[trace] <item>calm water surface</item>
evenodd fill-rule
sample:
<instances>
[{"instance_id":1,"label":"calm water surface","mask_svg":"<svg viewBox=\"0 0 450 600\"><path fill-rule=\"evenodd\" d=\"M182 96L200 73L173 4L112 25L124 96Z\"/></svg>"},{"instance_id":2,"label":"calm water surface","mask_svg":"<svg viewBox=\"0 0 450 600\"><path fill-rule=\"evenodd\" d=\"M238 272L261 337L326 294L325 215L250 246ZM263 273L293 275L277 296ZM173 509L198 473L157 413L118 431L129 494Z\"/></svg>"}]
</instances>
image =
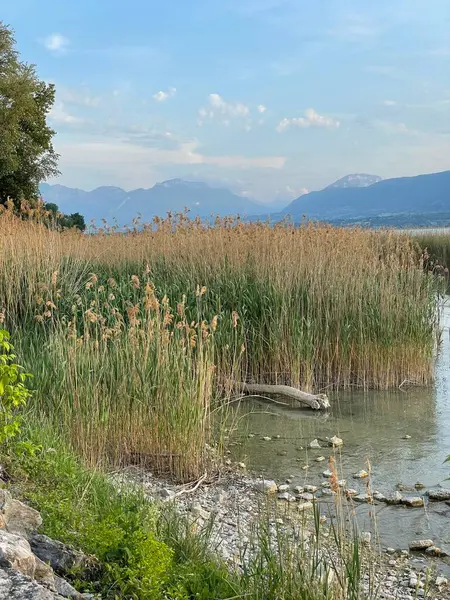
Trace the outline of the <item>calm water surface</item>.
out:
<instances>
[{"instance_id":1,"label":"calm water surface","mask_svg":"<svg viewBox=\"0 0 450 600\"><path fill-rule=\"evenodd\" d=\"M366 460L371 462L373 489L386 493L394 491L398 483L412 486L419 481L429 488L441 484L449 488L450 463L443 464L450 451L450 299L446 300L442 315L443 340L436 362L436 384L431 388L409 390L405 392L336 393L331 396L332 409L328 416L297 408L287 408L255 400L246 402L239 408L242 413L238 435L241 443L235 450L235 456L244 459L251 470L280 481L293 476L293 485L308 483L317 485L323 482L322 472L327 468L327 462L317 463L314 459L321 455L328 458L330 453L324 442L322 450L312 450L307 447L311 440L337 435L344 440L339 466L340 476L347 479L347 486L364 491L364 483L352 478L354 473L367 468ZM381 545L407 549L409 540L419 537L430 537L443 548L450 551L450 506L444 503L432 503L423 508L412 509L382 505L376 507L378 529ZM357 507L359 526L370 530L369 507L361 505ZM263 442L262 436L282 437ZM311 465L307 472L301 468L304 464ZM412 439L403 439L408 434Z\"/></svg>"}]
</instances>

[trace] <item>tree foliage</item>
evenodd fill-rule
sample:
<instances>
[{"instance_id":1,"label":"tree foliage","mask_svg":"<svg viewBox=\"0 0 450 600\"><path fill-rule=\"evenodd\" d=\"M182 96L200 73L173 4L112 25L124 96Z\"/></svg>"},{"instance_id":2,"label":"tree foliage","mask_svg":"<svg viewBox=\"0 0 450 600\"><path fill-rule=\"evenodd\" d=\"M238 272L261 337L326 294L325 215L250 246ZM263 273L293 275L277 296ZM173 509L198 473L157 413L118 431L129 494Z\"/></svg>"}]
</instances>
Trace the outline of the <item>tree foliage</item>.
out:
<instances>
[{"instance_id":1,"label":"tree foliage","mask_svg":"<svg viewBox=\"0 0 450 600\"><path fill-rule=\"evenodd\" d=\"M0 155L0 203L5 203L9 196L18 207L23 199L30 201L39 198L39 183L47 178L58 174L57 163L58 156L55 152L52 143L52 139L55 133L47 124L46 120L54 102L55 92L53 84L48 84L38 78L34 66L22 62L15 47L15 40L11 29L0 21L0 130L1 134Z\"/></svg>"}]
</instances>

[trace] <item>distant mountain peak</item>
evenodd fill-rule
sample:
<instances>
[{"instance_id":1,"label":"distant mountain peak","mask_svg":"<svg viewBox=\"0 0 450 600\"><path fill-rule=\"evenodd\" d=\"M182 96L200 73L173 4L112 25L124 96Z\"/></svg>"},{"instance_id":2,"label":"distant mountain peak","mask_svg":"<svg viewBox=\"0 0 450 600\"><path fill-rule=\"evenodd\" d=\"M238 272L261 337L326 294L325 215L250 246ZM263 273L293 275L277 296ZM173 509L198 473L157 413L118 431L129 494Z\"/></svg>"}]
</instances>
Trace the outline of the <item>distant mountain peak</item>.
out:
<instances>
[{"instance_id":1,"label":"distant mountain peak","mask_svg":"<svg viewBox=\"0 0 450 600\"><path fill-rule=\"evenodd\" d=\"M182 186L192 188L203 188L210 187L206 183L200 182L187 181L179 178L175 178L168 180L164 181L155 185L155 187L160 186L166 188L173 188Z\"/></svg>"},{"instance_id":2,"label":"distant mountain peak","mask_svg":"<svg viewBox=\"0 0 450 600\"><path fill-rule=\"evenodd\" d=\"M333 188L358 188L367 187L376 183L378 183L383 180L380 176L362 173L356 173L347 175L328 186L324 189Z\"/></svg>"}]
</instances>

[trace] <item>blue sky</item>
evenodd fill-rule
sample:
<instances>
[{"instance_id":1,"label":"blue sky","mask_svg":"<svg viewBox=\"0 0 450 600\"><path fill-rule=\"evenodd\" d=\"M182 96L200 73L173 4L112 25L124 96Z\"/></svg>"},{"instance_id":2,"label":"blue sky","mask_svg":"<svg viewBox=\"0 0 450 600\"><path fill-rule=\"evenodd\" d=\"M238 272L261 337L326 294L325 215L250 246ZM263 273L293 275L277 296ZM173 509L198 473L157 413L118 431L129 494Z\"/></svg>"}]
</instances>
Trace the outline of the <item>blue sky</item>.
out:
<instances>
[{"instance_id":1,"label":"blue sky","mask_svg":"<svg viewBox=\"0 0 450 600\"><path fill-rule=\"evenodd\" d=\"M128 189L151 186L158 181L176 177L201 180L226 186L263 201L296 197L305 189L317 189L350 172L367 172L389 177L450 169L450 0L380 0L371 3L353 0L174 0L163 2L151 0L79 0L72 2L57 0L16 0L3 6L1 19L15 29L18 48L24 60L35 63L41 77L56 84L57 98L50 120L57 133L54 145L61 156L58 183L88 189L101 185L117 185Z\"/></svg>"}]
</instances>

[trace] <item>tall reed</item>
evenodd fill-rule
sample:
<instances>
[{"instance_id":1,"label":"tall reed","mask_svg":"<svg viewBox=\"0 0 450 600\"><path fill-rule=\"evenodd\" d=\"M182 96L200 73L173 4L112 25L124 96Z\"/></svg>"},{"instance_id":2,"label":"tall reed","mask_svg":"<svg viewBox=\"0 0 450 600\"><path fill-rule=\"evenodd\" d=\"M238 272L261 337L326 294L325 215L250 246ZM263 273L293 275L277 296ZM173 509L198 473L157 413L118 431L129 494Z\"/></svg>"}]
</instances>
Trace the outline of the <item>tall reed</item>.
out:
<instances>
[{"instance_id":1,"label":"tall reed","mask_svg":"<svg viewBox=\"0 0 450 600\"><path fill-rule=\"evenodd\" d=\"M144 226L137 224L127 232L104 228L86 235L73 232L58 232L33 222L22 222L8 213L0 215L0 306L21 350L26 367L36 373L36 410L59 424L91 463L104 458L117 462L143 456L183 478L200 473L204 463L204 441L211 441L211 409L219 396L228 395L237 380L288 384L307 389L362 387L384 389L400 385L406 379L422 384L431 381L437 320L433 277L426 273L414 243L403 235L309 225L295 228L286 223L275 226L222 219L211 225L179 215Z\"/></svg>"}]
</instances>

